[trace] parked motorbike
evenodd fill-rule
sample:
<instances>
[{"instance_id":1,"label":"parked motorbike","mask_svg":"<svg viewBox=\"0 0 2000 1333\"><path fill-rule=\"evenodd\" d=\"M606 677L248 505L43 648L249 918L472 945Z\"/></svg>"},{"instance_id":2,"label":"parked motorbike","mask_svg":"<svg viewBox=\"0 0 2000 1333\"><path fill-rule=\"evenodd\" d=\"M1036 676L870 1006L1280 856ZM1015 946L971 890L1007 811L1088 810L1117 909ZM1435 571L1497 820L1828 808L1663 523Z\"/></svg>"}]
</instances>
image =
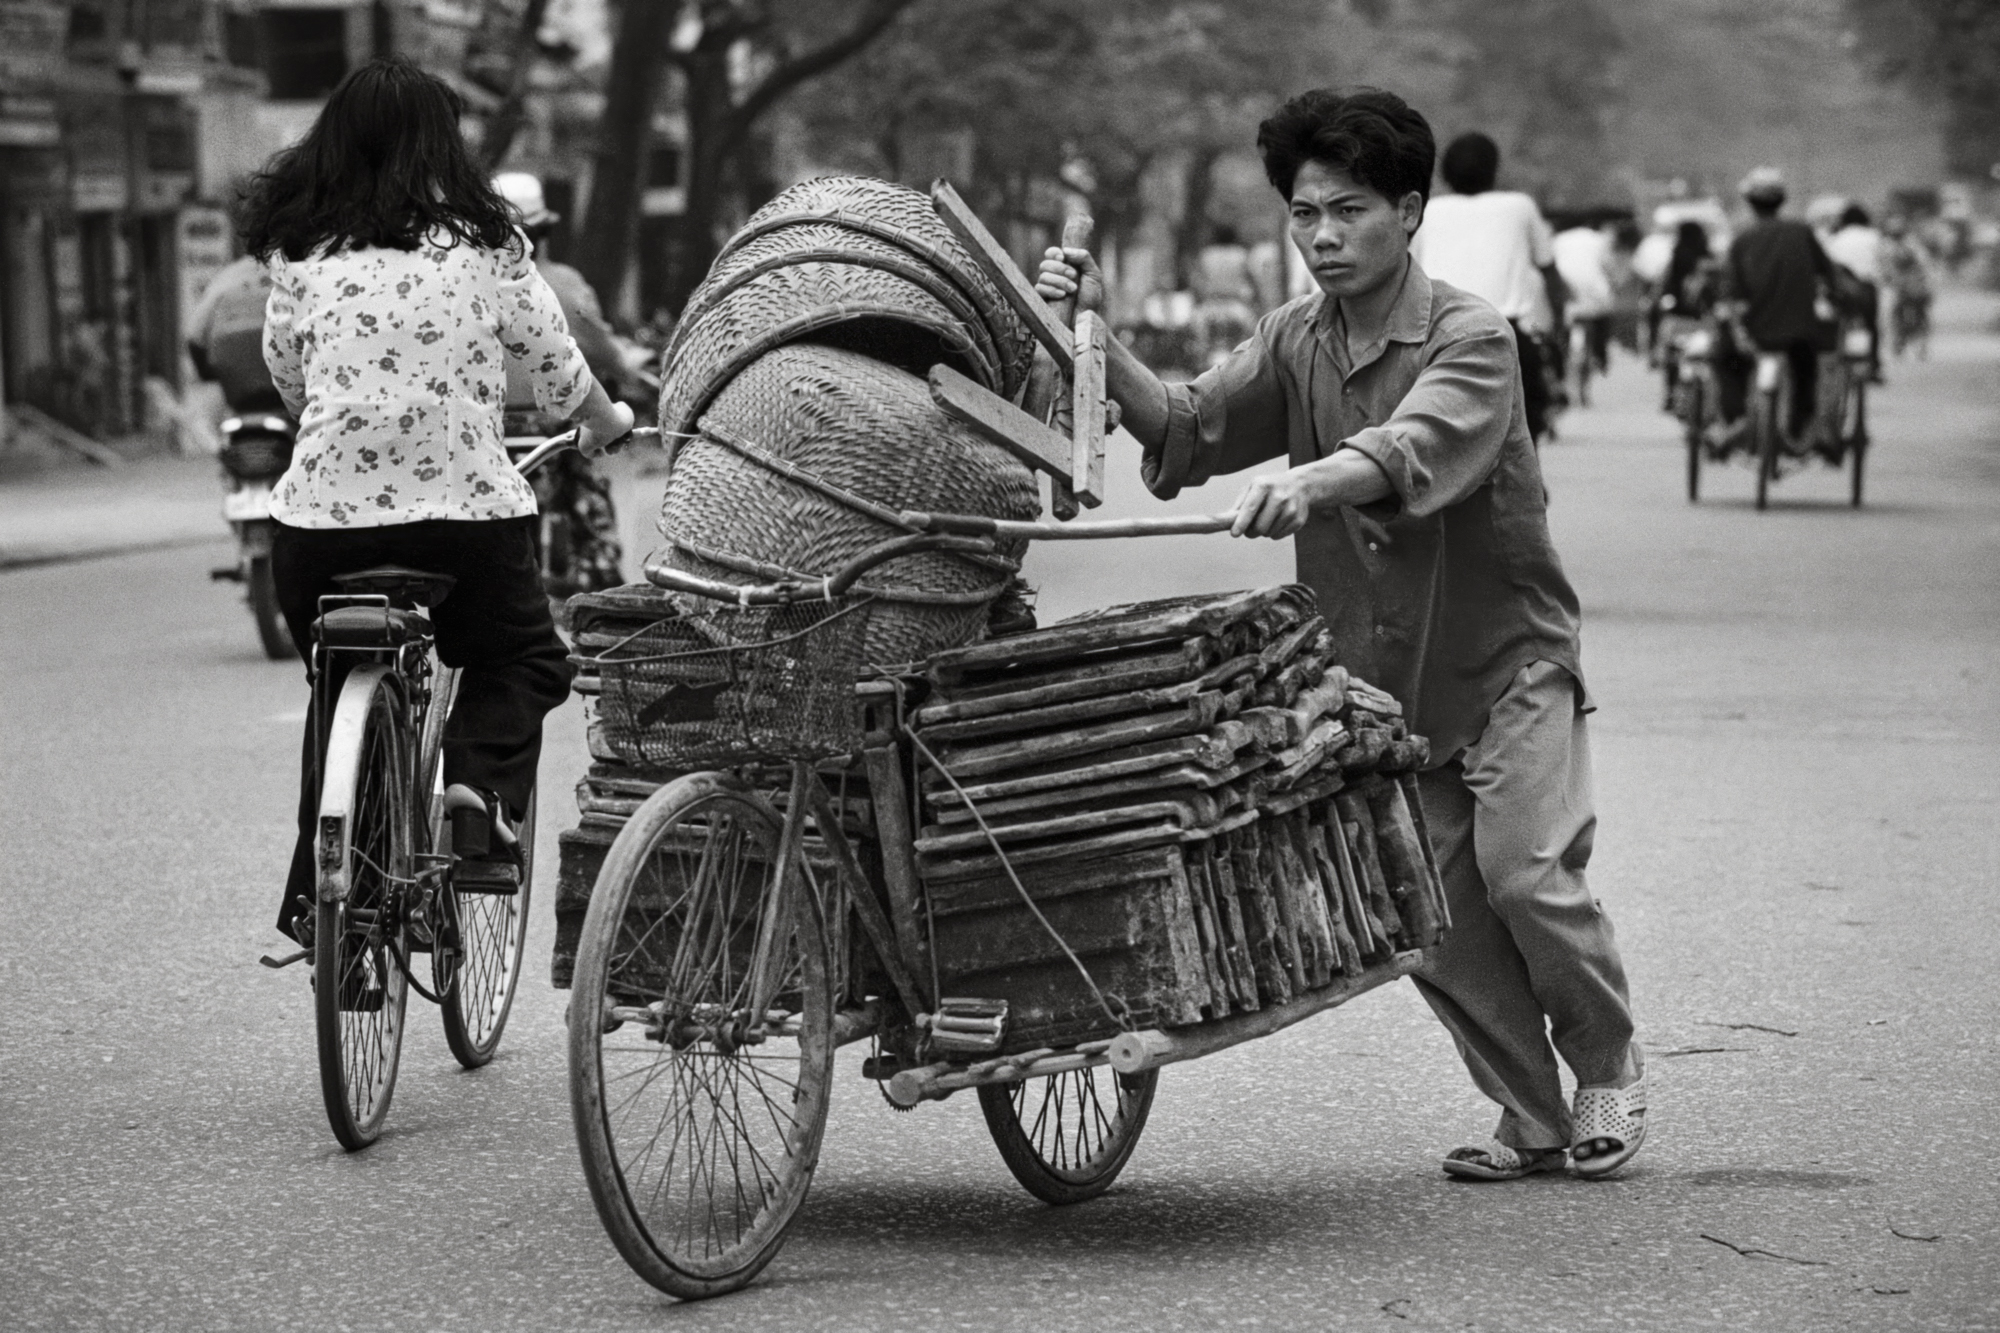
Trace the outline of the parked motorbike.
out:
<instances>
[{"instance_id":1,"label":"parked motorbike","mask_svg":"<svg viewBox=\"0 0 2000 1333\"><path fill-rule=\"evenodd\" d=\"M223 500L223 515L238 540L237 563L210 571L213 580L242 582L264 652L272 660L284 660L296 655L292 638L278 606L270 561L275 521L270 513L273 488L290 464L297 426L287 417L274 414L251 414L226 418L219 427L223 442L219 457L228 488Z\"/></svg>"}]
</instances>

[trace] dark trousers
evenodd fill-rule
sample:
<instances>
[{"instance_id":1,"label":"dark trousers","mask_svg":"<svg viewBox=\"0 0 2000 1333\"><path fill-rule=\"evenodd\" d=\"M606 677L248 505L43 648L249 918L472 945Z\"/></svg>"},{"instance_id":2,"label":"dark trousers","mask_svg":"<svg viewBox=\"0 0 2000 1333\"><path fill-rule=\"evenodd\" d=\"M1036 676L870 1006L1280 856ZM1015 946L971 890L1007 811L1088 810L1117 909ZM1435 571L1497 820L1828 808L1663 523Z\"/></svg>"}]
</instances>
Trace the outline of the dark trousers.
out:
<instances>
[{"instance_id":1,"label":"dark trousers","mask_svg":"<svg viewBox=\"0 0 2000 1333\"><path fill-rule=\"evenodd\" d=\"M1795 436L1801 434L1813 419L1816 401L1819 353L1811 340L1797 339L1767 350L1785 352L1791 373L1791 398L1788 429ZM1750 378L1755 365L1755 353L1746 353L1732 346L1715 359L1719 414L1726 423L1742 419L1747 407Z\"/></svg>"},{"instance_id":2,"label":"dark trousers","mask_svg":"<svg viewBox=\"0 0 2000 1333\"><path fill-rule=\"evenodd\" d=\"M463 783L496 793L518 819L536 781L543 717L565 700L573 673L543 590L533 543L534 516L490 521L425 521L371 528L307 529L278 525L273 540L272 569L280 606L303 657L307 657L320 596L339 592L334 576L392 563L457 579L449 595L430 611L439 656L445 665L462 669L457 696L443 736L443 781ZM288 935L302 896L309 904L314 898L313 831L319 801L314 769L316 739L310 716L304 729L298 835L278 924ZM336 699L345 670L336 665L323 685L326 699Z\"/></svg>"},{"instance_id":3,"label":"dark trousers","mask_svg":"<svg viewBox=\"0 0 2000 1333\"><path fill-rule=\"evenodd\" d=\"M1534 440L1538 443L1544 438L1549 426L1550 393L1545 358L1540 342L1532 335L1524 331L1517 322L1510 321L1515 334L1524 394L1523 400L1527 425Z\"/></svg>"}]
</instances>

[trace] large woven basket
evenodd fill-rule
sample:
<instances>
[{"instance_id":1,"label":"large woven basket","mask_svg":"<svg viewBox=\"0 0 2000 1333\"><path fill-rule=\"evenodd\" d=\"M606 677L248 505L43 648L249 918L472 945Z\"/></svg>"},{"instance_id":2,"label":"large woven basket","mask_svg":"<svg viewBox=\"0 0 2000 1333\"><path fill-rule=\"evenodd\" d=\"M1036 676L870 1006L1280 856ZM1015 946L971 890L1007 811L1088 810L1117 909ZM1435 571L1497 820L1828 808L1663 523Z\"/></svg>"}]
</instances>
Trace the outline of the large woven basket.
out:
<instances>
[{"instance_id":1,"label":"large woven basket","mask_svg":"<svg viewBox=\"0 0 2000 1333\"><path fill-rule=\"evenodd\" d=\"M676 454L663 502L664 564L737 584L829 576L863 551L905 532L868 511L873 506L1032 519L1040 510L1035 478L1021 463L947 418L932 404L924 379L853 351L801 343L768 352L724 386L701 421L701 437L684 442ZM874 600L856 615L866 626L860 644L864 661L883 666L909 663L980 637L992 602L1006 588L1023 550L1013 545L992 560L935 552L899 557L868 574L856 593Z\"/></svg>"},{"instance_id":2,"label":"large woven basket","mask_svg":"<svg viewBox=\"0 0 2000 1333\"><path fill-rule=\"evenodd\" d=\"M942 360L1008 397L1018 390L1031 368L1035 347L1024 323L935 215L926 196L905 187L861 177L824 177L793 186L766 205L732 238L687 306L665 355L667 384L659 422L669 431L687 431L732 375L770 348L805 339L853 348L922 374Z\"/></svg>"}]
</instances>

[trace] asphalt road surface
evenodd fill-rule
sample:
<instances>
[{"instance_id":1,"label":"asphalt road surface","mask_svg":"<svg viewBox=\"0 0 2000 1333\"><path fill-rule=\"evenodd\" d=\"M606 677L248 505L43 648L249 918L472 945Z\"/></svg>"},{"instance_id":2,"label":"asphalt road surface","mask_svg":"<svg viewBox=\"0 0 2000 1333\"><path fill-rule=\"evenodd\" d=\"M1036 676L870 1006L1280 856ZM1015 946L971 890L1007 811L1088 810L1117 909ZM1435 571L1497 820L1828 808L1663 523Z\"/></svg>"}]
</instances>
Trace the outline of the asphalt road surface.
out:
<instances>
[{"instance_id":1,"label":"asphalt road surface","mask_svg":"<svg viewBox=\"0 0 2000 1333\"><path fill-rule=\"evenodd\" d=\"M0 1328L41 1330L1184 1329L1967 1329L2000 1327L1999 987L2000 891L2000 302L1961 295L1946 302L1930 361L1896 366L1877 399L1868 507L1850 511L1842 478L1821 469L1782 481L1770 512L1752 510L1748 470L1721 469L1690 508L1673 424L1655 410L1655 383L1628 359L1545 452L1557 538L1583 598L1602 822L1592 881L1619 927L1653 1071L1653 1138L1618 1182L1447 1183L1436 1159L1489 1133L1493 1119L1413 990L1399 984L1275 1037L1167 1071L1145 1140L1113 1194L1067 1211L1035 1203L1006 1174L969 1096L894 1115L845 1052L821 1171L789 1246L752 1290L703 1305L677 1306L634 1278L605 1241L584 1191L568 1122L559 994L548 987L549 904L539 902L520 999L499 1061L465 1074L417 1001L388 1134L358 1157L336 1148L319 1107L306 976L259 968L287 847L302 671L262 661L234 589L206 580L224 542L0 574ZM1204 538L1037 553L1044 618L1114 601L1284 578L1284 548ZM575 705L551 718L543 811L559 812L585 761ZM1147 511L1127 458L1113 478L1114 512ZM626 477L627 508L640 529L658 479ZM1226 484L1178 502L1191 509L1226 507Z\"/></svg>"}]
</instances>

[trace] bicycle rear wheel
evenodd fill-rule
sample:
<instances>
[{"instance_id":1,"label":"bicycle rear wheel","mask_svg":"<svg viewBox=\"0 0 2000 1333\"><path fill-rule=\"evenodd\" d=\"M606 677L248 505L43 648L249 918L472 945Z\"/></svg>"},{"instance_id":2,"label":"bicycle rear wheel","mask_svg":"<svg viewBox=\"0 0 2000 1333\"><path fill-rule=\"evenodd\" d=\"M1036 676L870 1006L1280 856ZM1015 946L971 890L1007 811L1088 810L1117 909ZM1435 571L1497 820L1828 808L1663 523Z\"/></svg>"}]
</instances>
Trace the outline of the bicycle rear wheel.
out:
<instances>
[{"instance_id":1,"label":"bicycle rear wheel","mask_svg":"<svg viewBox=\"0 0 2000 1333\"><path fill-rule=\"evenodd\" d=\"M594 889L579 944L569 1020L570 1085L573 1114L584 1171L600 1218L621 1255L648 1283L685 1300L717 1295L746 1286L775 1256L811 1182L824 1129L834 1054L830 970L817 896L809 882L798 886L790 921L769 919L777 898L781 820L766 800L719 774L696 774L661 787L633 814L607 854ZM767 1013L752 1015L752 961L762 937L777 952L779 985Z\"/></svg>"},{"instance_id":2,"label":"bicycle rear wheel","mask_svg":"<svg viewBox=\"0 0 2000 1333\"><path fill-rule=\"evenodd\" d=\"M979 1102L991 1134L1009 1170L1030 1193L1052 1205L1079 1203L1105 1193L1127 1164L1148 1118L1157 1087L1158 1069L1127 1077L1106 1068L1085 1068L1042 1078L978 1087Z\"/></svg>"},{"instance_id":3,"label":"bicycle rear wheel","mask_svg":"<svg viewBox=\"0 0 2000 1333\"><path fill-rule=\"evenodd\" d=\"M406 1012L406 890L412 874L410 776L404 759L399 700L387 667L365 666L351 671L339 696L325 751L318 832L319 887L316 894L314 987L318 1053L323 1100L335 1137L350 1152L366 1147L377 1139L393 1098Z\"/></svg>"},{"instance_id":4,"label":"bicycle rear wheel","mask_svg":"<svg viewBox=\"0 0 2000 1333\"><path fill-rule=\"evenodd\" d=\"M457 1061L467 1069L481 1067L494 1057L508 1018L521 970L533 877L537 798L531 793L528 807L518 830L523 861L517 894L452 891L447 920L456 938L458 956L450 991L441 1009L447 1044Z\"/></svg>"}]
</instances>

